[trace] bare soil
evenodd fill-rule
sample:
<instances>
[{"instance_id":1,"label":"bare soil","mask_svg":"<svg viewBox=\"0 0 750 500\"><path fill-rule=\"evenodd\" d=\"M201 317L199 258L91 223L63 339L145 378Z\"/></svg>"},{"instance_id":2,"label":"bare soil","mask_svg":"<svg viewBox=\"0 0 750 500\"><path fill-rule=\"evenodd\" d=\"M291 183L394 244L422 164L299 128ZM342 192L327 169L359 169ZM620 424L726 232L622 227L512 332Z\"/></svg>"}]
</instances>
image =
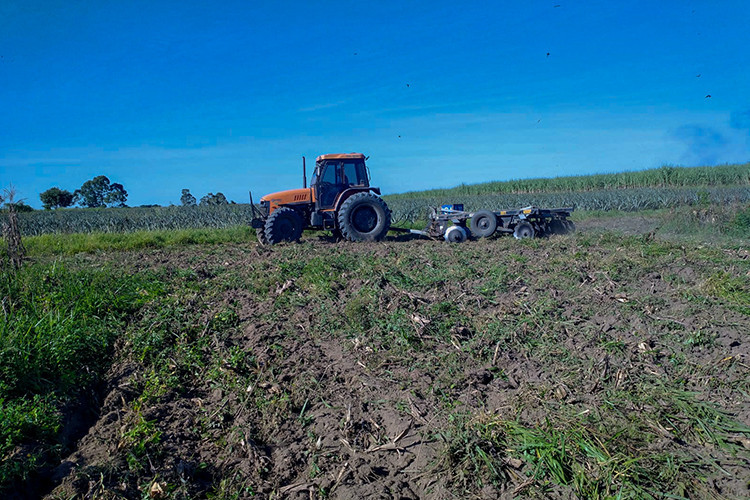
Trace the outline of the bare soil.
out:
<instances>
[{"instance_id":1,"label":"bare soil","mask_svg":"<svg viewBox=\"0 0 750 500\"><path fill-rule=\"evenodd\" d=\"M678 387L726 413L735 422L750 426L750 403L747 399L750 317L711 285L718 275L747 282L748 251L657 246L647 237L626 244L616 233L593 236L599 222L583 222L577 235L521 244L509 238L453 246L440 242L417 240L364 244L337 244L309 237L301 244L264 248L254 245L203 247L75 257L76 266L116 265L134 272L157 272L169 277L175 290L190 285L175 301L196 330L203 361L161 359L162 369L173 364L178 382L149 388L150 367L132 355L130 342L121 341L92 425L50 476L57 485L48 497L196 498L211 495L239 498L514 498L518 496L576 498L575 488L540 477L531 458L510 449L495 449L471 433L474 425L495 419L537 428L575 420L593 426L633 419L655 432L649 449L709 463L685 483L687 497L746 498L750 466L740 446L729 449L703 436L687 420L668 421L655 391L661 386ZM149 421L160 434L157 445L135 455L127 432L141 421ZM474 450L460 450L460 443L479 446L503 468L495 479L480 476L487 470L466 459ZM608 230L631 235L647 235L656 228L654 221L630 219L619 222L607 219ZM731 431L726 438L750 448L747 434ZM228 310L234 315L226 328L218 328L216 318ZM239 352L253 359L233 362Z\"/></svg>"}]
</instances>

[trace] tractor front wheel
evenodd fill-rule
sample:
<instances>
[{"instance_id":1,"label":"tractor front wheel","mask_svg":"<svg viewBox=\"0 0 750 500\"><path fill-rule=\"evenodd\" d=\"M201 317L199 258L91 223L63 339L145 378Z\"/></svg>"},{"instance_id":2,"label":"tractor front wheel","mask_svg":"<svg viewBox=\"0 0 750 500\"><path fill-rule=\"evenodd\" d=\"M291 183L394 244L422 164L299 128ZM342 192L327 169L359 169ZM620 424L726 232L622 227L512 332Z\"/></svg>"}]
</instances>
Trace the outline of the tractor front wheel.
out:
<instances>
[{"instance_id":1,"label":"tractor front wheel","mask_svg":"<svg viewBox=\"0 0 750 500\"><path fill-rule=\"evenodd\" d=\"M385 202L379 197L370 193L362 192L353 195L344 201L338 213L338 225L343 237L350 241L381 241L386 235L391 225L391 213Z\"/></svg>"},{"instance_id":2,"label":"tractor front wheel","mask_svg":"<svg viewBox=\"0 0 750 500\"><path fill-rule=\"evenodd\" d=\"M270 215L266 221L264 230L265 238L269 244L276 244L286 240L290 242L299 240L302 234L304 222L301 216L295 210L288 207L282 207L277 209Z\"/></svg>"}]
</instances>

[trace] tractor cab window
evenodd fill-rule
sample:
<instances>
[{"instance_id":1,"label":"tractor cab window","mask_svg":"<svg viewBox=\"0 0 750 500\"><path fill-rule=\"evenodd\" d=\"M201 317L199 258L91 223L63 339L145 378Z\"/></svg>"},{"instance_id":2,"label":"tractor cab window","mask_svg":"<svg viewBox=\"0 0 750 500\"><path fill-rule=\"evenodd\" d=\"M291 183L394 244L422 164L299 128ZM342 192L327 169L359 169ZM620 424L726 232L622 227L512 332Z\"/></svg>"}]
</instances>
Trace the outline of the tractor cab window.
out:
<instances>
[{"instance_id":1,"label":"tractor cab window","mask_svg":"<svg viewBox=\"0 0 750 500\"><path fill-rule=\"evenodd\" d=\"M336 184L336 164L327 164L322 167L322 173L320 178L321 182L325 183Z\"/></svg>"},{"instance_id":2,"label":"tractor cab window","mask_svg":"<svg viewBox=\"0 0 750 500\"><path fill-rule=\"evenodd\" d=\"M312 184L317 186L317 195L321 208L327 208L332 207L338 195L343 191L351 186L368 186L368 180L367 173L363 162L351 161L329 161L319 166L316 170L316 176Z\"/></svg>"},{"instance_id":3,"label":"tractor cab window","mask_svg":"<svg viewBox=\"0 0 750 500\"><path fill-rule=\"evenodd\" d=\"M346 186L359 185L366 185L366 177L364 174L364 166L360 163L355 163L344 163L342 170L342 184Z\"/></svg>"},{"instance_id":4,"label":"tractor cab window","mask_svg":"<svg viewBox=\"0 0 750 500\"><path fill-rule=\"evenodd\" d=\"M317 185L318 192L317 195L321 208L328 208L332 207L339 190L336 186L337 182L337 177L338 163L328 163L321 166L319 172L319 181Z\"/></svg>"}]
</instances>

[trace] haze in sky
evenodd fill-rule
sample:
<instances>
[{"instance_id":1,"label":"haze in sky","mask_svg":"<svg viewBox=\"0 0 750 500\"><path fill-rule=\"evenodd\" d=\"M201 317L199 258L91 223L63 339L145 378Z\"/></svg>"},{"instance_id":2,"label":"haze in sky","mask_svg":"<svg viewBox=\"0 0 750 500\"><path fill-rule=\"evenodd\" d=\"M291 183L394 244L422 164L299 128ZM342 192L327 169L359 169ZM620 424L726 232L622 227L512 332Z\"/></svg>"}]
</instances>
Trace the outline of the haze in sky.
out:
<instances>
[{"instance_id":1,"label":"haze in sky","mask_svg":"<svg viewBox=\"0 0 750 500\"><path fill-rule=\"evenodd\" d=\"M3 0L0 9L0 189L12 184L29 205L40 207L39 193L54 186L73 191L98 174L126 187L129 205L179 203L181 189L188 188L196 197L220 191L233 201L246 202L249 188L257 195L301 185L301 157L338 152L367 153L374 183L389 193L495 180L635 170L665 165L709 165L750 160L750 2L743 0L458 2L454 1L287 1L265 2Z\"/></svg>"}]
</instances>

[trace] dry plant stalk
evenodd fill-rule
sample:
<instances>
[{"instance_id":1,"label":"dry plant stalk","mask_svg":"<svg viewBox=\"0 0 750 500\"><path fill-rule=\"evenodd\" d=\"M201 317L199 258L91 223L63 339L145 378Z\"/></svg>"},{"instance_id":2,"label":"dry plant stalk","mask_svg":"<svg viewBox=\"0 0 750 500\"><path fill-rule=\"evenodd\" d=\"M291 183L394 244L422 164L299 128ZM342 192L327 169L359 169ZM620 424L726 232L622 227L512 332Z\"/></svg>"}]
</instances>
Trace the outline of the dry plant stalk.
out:
<instances>
[{"instance_id":1,"label":"dry plant stalk","mask_svg":"<svg viewBox=\"0 0 750 500\"><path fill-rule=\"evenodd\" d=\"M7 199L7 221L3 221L2 228L2 234L7 246L8 257L11 269L19 269L22 265L26 252L23 244L18 221L18 215L14 204L15 194L15 189L11 187L4 191L4 196L0 196L0 204Z\"/></svg>"}]
</instances>

